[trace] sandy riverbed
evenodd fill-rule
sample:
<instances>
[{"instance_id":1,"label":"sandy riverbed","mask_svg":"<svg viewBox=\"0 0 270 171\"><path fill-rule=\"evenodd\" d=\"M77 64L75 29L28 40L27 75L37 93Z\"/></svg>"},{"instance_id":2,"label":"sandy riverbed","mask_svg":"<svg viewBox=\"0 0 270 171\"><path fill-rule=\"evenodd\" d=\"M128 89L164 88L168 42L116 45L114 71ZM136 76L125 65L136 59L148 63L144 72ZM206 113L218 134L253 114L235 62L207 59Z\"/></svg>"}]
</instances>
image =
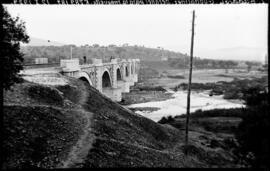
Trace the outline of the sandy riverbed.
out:
<instances>
[{"instance_id":1,"label":"sandy riverbed","mask_svg":"<svg viewBox=\"0 0 270 171\"><path fill-rule=\"evenodd\" d=\"M163 116L170 116L168 115L174 116L184 114L186 113L187 93L186 91L176 91L178 92L173 92L173 99L170 99L162 101L156 101L143 103L133 104L126 107L134 108L139 107L139 108L144 107L155 107L160 108L159 110L155 111L136 111L136 113L142 115L155 121L159 121ZM192 92L191 95L191 106L190 111L193 112L199 109L203 110L207 110L225 108L235 108L244 107L244 105L242 101L234 100L229 100L223 99L222 95L218 96L214 96L210 97L207 92L195 93L197 92Z\"/></svg>"}]
</instances>

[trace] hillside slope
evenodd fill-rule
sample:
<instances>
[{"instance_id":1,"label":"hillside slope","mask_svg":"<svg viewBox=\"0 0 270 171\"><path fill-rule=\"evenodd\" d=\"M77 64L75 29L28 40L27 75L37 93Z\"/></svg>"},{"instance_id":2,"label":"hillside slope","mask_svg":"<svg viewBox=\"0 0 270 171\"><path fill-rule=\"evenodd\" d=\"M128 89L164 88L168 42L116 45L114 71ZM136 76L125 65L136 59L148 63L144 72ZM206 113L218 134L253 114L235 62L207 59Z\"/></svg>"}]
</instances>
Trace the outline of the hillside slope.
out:
<instances>
[{"instance_id":1,"label":"hillside slope","mask_svg":"<svg viewBox=\"0 0 270 171\"><path fill-rule=\"evenodd\" d=\"M200 162L191 158L185 158L183 153L180 149L178 153L174 153L177 146L181 147L183 134L175 128L161 125L151 120L136 114L124 108L118 104L105 97L101 96L97 91L93 89L88 98L86 109L94 113L93 117L94 121L93 126L96 139L83 167L198 167L203 166Z\"/></svg>"},{"instance_id":2,"label":"hillside slope","mask_svg":"<svg viewBox=\"0 0 270 171\"><path fill-rule=\"evenodd\" d=\"M202 131L191 133L191 147L196 152L186 156L183 154L184 132L169 125L156 123L151 120L136 114L116 103L99 93L96 89L84 84L77 80L68 77L69 85L59 86L48 86L27 82L15 85L12 91L4 92L4 143L3 141L4 153L3 168L63 168L76 167L80 168L99 167L218 167L233 167L231 156L222 149L208 149L206 150L199 145L199 137L203 135L211 135L212 139L215 136L208 132L203 133Z\"/></svg>"},{"instance_id":3,"label":"hillside slope","mask_svg":"<svg viewBox=\"0 0 270 171\"><path fill-rule=\"evenodd\" d=\"M3 168L49 168L62 167L66 162L67 158L70 158L71 149L76 145L78 141L85 133L85 129L91 121L91 113L84 110L82 106L86 98L86 88L82 83L78 83L77 80L69 79L70 84L62 86L49 86L26 82L13 86L12 91L4 92L3 117L4 120L3 125L4 140L3 145L4 154L3 159Z\"/></svg>"}]
</instances>

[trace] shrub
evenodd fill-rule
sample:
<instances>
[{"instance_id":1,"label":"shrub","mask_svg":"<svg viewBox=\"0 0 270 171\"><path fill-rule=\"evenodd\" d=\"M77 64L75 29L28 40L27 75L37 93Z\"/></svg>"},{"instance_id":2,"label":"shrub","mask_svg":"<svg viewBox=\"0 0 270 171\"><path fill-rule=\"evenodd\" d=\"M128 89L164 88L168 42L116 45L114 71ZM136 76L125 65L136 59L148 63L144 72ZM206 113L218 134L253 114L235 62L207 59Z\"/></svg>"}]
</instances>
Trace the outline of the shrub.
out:
<instances>
[{"instance_id":1,"label":"shrub","mask_svg":"<svg viewBox=\"0 0 270 171\"><path fill-rule=\"evenodd\" d=\"M158 121L158 123L163 124L170 124L176 120L171 116L167 116L169 117L162 117L161 120Z\"/></svg>"}]
</instances>

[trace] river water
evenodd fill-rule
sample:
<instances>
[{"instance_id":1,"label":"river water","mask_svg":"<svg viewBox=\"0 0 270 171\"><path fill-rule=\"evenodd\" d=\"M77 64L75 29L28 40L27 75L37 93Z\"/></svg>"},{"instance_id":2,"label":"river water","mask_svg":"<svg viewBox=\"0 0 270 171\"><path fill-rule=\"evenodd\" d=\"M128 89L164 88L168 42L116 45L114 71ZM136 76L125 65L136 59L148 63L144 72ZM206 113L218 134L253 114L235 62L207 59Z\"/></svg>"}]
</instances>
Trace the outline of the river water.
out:
<instances>
[{"instance_id":1,"label":"river water","mask_svg":"<svg viewBox=\"0 0 270 171\"><path fill-rule=\"evenodd\" d=\"M186 91L178 91L176 92L170 91L166 93L173 93L174 98L163 101L156 101L143 103L133 104L126 107L130 107L132 108L141 107L155 107L160 108L159 110L150 112L151 111L136 111L136 113L144 116L155 121L159 121L163 116L170 116L168 115L174 116L184 114L186 113L187 93ZM193 92L191 93L190 112L193 112L199 109L204 110L233 108L238 108L243 107L245 106L242 101L236 100L229 100L223 99L223 95L217 96L212 96L210 97L206 91L204 92Z\"/></svg>"}]
</instances>

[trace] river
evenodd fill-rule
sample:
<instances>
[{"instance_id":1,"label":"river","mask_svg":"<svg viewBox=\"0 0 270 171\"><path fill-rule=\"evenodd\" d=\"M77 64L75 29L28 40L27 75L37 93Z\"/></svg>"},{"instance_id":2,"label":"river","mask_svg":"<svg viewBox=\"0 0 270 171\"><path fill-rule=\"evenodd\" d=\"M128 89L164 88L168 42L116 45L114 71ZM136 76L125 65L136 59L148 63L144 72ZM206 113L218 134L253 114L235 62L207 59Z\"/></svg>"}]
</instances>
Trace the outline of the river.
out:
<instances>
[{"instance_id":1,"label":"river","mask_svg":"<svg viewBox=\"0 0 270 171\"><path fill-rule=\"evenodd\" d=\"M143 103L133 104L126 107L130 107L132 108L141 107L156 107L161 109L154 111L151 112L149 111L136 111L136 113L144 116L155 121L159 121L163 116L170 116L168 115L174 116L184 114L186 113L187 93L186 91L180 91L174 92L169 90L167 93L173 93L174 98L162 101L156 101ZM204 91L204 92L197 93L199 92L192 92L191 95L190 112L193 112L199 109L204 110L218 109L227 108L236 108L245 107L245 106L242 101L238 100L229 100L223 99L222 95L209 97L208 92Z\"/></svg>"}]
</instances>

